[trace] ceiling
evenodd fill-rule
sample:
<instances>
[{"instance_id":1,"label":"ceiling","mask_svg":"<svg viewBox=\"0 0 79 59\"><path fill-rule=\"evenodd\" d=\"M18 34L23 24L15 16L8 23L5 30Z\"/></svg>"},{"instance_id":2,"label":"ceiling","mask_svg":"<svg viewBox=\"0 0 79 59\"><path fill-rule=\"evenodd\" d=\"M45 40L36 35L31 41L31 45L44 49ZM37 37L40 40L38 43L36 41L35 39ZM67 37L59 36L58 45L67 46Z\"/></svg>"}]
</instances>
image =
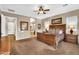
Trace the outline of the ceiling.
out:
<instances>
[{"instance_id":1,"label":"ceiling","mask_svg":"<svg viewBox=\"0 0 79 59\"><path fill-rule=\"evenodd\" d=\"M37 13L33 12L35 10L41 5L40 4L6 4L2 4L1 3L0 8L2 11L12 12L7 10L9 9L12 10L16 11L13 13L26 16L37 18L40 19L42 19L52 16L64 13L75 10L79 9L79 4L66 4L68 5L62 4L41 4L42 5L46 7L44 8L50 9L50 11L47 11L46 14L38 15Z\"/></svg>"}]
</instances>

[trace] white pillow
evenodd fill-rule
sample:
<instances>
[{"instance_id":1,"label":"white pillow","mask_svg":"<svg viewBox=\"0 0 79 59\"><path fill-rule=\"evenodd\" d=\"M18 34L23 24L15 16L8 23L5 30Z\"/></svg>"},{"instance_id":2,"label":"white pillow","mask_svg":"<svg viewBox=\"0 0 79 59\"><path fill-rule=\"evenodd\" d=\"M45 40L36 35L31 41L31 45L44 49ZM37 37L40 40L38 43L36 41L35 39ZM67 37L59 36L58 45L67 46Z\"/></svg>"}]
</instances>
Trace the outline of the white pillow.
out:
<instances>
[{"instance_id":1,"label":"white pillow","mask_svg":"<svg viewBox=\"0 0 79 59\"><path fill-rule=\"evenodd\" d=\"M63 30L59 30L59 33L57 34L63 34Z\"/></svg>"},{"instance_id":2,"label":"white pillow","mask_svg":"<svg viewBox=\"0 0 79 59\"><path fill-rule=\"evenodd\" d=\"M63 32L63 30L57 29L56 30L56 35L64 33Z\"/></svg>"}]
</instances>

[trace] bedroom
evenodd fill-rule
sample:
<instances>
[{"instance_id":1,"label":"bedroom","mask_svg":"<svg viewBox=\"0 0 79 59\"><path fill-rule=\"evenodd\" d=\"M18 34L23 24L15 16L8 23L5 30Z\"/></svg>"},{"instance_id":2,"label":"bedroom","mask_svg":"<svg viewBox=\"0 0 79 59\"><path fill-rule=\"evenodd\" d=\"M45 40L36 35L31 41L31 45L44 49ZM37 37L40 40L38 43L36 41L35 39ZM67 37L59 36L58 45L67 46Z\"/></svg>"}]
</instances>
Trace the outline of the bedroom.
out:
<instances>
[{"instance_id":1,"label":"bedroom","mask_svg":"<svg viewBox=\"0 0 79 59\"><path fill-rule=\"evenodd\" d=\"M9 54L14 55L62 55L60 54L65 55L71 54L75 55L75 54L79 55L79 6L78 4L74 5L76 4L67 5L69 4L47 4L43 5L31 4L24 4L26 5L18 4L19 5L15 4L9 4L11 5L7 4L2 4L0 5L1 11L0 10L1 20L1 45L0 43L1 47L1 54L6 55L6 54L11 55ZM49 10L47 11L41 10L43 9L43 8ZM20 52L21 51L23 52Z\"/></svg>"}]
</instances>

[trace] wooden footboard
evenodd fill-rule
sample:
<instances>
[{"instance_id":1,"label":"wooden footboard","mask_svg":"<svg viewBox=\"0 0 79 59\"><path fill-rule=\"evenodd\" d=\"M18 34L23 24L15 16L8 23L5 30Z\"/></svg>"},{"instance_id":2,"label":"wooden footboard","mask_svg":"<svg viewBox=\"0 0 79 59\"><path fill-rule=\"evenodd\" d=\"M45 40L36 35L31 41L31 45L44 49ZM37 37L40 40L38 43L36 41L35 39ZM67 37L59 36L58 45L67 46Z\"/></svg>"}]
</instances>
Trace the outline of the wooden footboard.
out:
<instances>
[{"instance_id":1,"label":"wooden footboard","mask_svg":"<svg viewBox=\"0 0 79 59\"><path fill-rule=\"evenodd\" d=\"M56 42L55 35L46 33L37 33L37 39L41 41L50 45L51 45L56 48Z\"/></svg>"}]
</instances>

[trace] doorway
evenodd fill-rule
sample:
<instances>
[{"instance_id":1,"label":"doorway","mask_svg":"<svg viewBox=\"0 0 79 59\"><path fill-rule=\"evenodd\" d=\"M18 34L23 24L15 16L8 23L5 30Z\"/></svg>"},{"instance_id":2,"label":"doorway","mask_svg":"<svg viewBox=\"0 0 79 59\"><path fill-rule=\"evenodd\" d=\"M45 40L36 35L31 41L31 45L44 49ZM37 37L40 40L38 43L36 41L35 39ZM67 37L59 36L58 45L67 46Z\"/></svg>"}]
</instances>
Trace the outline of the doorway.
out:
<instances>
[{"instance_id":1,"label":"doorway","mask_svg":"<svg viewBox=\"0 0 79 59\"><path fill-rule=\"evenodd\" d=\"M16 26L17 22L16 24L16 18L10 17L6 17L6 30L8 42L8 50L11 51L12 45L16 40L16 28L17 24Z\"/></svg>"},{"instance_id":2,"label":"doorway","mask_svg":"<svg viewBox=\"0 0 79 59\"><path fill-rule=\"evenodd\" d=\"M6 32L8 36L8 40L9 38L11 42L12 41L16 40L16 19L12 17L6 17L6 21L7 19L6 24Z\"/></svg>"}]
</instances>

